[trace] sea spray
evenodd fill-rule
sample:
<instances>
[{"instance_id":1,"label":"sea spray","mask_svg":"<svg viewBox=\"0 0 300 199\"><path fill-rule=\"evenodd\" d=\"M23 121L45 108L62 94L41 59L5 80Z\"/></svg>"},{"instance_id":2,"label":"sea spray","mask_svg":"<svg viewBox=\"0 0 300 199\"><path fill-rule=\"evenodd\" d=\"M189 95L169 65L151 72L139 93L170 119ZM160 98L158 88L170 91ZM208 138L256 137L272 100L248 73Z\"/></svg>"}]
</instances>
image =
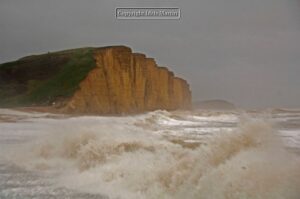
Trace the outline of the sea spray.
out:
<instances>
[{"instance_id":1,"label":"sea spray","mask_svg":"<svg viewBox=\"0 0 300 199\"><path fill-rule=\"evenodd\" d=\"M178 131L186 126L197 126L197 117L193 117L193 121L185 119L193 116L187 115L175 116L171 113L160 111L136 117L82 117L48 121L48 136L43 134L32 143L28 143L22 149L14 148L13 153L18 155L11 156L17 164L32 170L44 169L57 172L59 176L55 177L57 186L65 187L83 192L104 194L112 198L151 198L232 199L280 199L284 198L298 199L300 195L299 189L300 185L300 166L299 157L287 151L272 124L264 119L245 119L233 130L220 131L201 141L198 147L187 147L180 142L175 142L155 132L165 126L169 127L175 125ZM204 118L198 118L202 126ZM145 126L137 125L144 121ZM175 122L180 119L180 126Z\"/></svg>"}]
</instances>

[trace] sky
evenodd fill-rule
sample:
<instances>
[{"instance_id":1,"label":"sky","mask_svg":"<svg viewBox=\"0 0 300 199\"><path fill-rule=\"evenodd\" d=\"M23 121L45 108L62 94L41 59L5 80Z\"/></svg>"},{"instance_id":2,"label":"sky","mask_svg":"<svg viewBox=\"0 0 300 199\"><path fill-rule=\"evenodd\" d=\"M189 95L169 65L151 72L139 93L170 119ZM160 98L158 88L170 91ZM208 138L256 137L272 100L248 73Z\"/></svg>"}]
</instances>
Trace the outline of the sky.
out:
<instances>
[{"instance_id":1,"label":"sky","mask_svg":"<svg viewBox=\"0 0 300 199\"><path fill-rule=\"evenodd\" d=\"M36 54L66 49L90 46L97 47L112 45L126 45L132 48L134 52L140 52L156 59L158 65L167 67L189 82L193 95L193 100L225 99L241 107L275 107L300 108L300 0L187 0L183 1L175 0L35 0L0 0L0 63L14 60L32 54ZM116 20L115 15L115 7L177 7L181 9L181 20Z\"/></svg>"}]
</instances>

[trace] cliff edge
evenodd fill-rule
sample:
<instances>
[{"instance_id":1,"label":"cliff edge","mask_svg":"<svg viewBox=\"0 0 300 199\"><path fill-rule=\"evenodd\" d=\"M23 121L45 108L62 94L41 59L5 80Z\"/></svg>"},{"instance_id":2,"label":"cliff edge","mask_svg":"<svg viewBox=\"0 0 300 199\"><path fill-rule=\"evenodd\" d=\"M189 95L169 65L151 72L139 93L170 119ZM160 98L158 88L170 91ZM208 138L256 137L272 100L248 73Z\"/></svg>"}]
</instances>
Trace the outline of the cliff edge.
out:
<instances>
[{"instance_id":1,"label":"cliff edge","mask_svg":"<svg viewBox=\"0 0 300 199\"><path fill-rule=\"evenodd\" d=\"M54 106L63 112L70 113L105 114L115 114L138 113L160 109L170 110L181 109L186 109L191 107L191 92L188 83L184 80L176 76L165 67L158 67L154 59L148 58L143 54L133 53L129 47L123 46L109 46L111 47L93 48L85 48L69 50L26 57L13 62L2 64L0 66L0 107L34 106L49 105Z\"/></svg>"}]
</instances>

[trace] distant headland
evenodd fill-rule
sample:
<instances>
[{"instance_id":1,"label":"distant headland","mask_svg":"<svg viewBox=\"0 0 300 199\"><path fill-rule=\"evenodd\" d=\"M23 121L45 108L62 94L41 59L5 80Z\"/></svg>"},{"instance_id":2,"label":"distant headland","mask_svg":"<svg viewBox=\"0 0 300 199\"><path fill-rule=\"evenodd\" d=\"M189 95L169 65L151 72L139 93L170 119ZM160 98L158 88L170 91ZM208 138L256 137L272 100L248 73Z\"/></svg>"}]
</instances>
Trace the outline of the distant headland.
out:
<instances>
[{"instance_id":1,"label":"distant headland","mask_svg":"<svg viewBox=\"0 0 300 199\"><path fill-rule=\"evenodd\" d=\"M236 107L233 103L223 100L215 99L213 100L197 101L193 103L193 107L194 109L211 110L232 110L236 109Z\"/></svg>"}]
</instances>

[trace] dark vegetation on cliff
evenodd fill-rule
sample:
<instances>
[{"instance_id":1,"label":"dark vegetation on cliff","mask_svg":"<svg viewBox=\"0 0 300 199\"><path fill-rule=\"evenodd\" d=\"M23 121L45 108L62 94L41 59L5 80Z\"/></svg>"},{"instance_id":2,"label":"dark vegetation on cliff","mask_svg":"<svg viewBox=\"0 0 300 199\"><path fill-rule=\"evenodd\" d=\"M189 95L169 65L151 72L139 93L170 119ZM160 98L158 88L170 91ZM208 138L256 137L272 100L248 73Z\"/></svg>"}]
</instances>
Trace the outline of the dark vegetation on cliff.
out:
<instances>
[{"instance_id":1,"label":"dark vegetation on cliff","mask_svg":"<svg viewBox=\"0 0 300 199\"><path fill-rule=\"evenodd\" d=\"M90 70L96 66L93 57L93 48L82 48L78 49L70 50L25 57L13 62L5 63L0 65L0 105L6 107L21 106L44 105L48 105L57 100L55 99L68 97L72 95L78 87L80 82L84 79Z\"/></svg>"}]
</instances>

